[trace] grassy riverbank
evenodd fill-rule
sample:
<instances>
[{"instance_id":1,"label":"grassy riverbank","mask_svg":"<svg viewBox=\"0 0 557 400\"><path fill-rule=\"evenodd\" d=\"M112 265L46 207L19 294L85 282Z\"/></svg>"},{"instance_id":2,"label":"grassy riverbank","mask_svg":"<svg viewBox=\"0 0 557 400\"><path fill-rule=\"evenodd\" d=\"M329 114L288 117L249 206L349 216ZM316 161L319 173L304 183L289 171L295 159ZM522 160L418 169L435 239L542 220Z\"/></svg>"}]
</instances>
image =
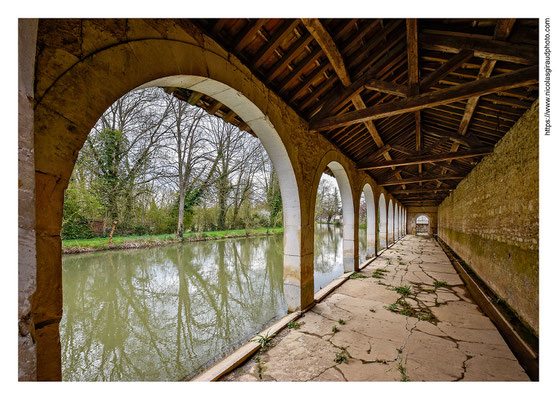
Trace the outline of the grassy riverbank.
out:
<instances>
[{"instance_id":1,"label":"grassy riverbank","mask_svg":"<svg viewBox=\"0 0 557 400\"><path fill-rule=\"evenodd\" d=\"M63 254L68 254L116 249L122 249L143 248L168 245L182 242L175 234L162 234L160 235L130 236L114 236L109 246L109 237L85 239L74 239L62 240L62 250ZM249 229L246 233L245 229L221 231L199 232L194 232L184 233L183 242L191 242L213 240L251 236L263 236L269 234L278 234L283 232L283 227L277 228L261 228Z\"/></svg>"}]
</instances>

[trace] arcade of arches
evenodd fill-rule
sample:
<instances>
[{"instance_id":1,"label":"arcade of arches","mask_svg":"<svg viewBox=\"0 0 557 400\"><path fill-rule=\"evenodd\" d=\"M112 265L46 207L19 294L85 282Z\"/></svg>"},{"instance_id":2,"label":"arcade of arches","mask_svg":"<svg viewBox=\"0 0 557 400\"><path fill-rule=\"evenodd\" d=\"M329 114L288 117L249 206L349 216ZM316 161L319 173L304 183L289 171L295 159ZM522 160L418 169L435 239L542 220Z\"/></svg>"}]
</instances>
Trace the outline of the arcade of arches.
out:
<instances>
[{"instance_id":1,"label":"arcade of arches","mask_svg":"<svg viewBox=\"0 0 557 400\"><path fill-rule=\"evenodd\" d=\"M500 67L488 91L473 88L453 100L456 112L463 112L467 98L500 97L493 93L509 89L516 97L482 105L480 122L472 121L472 128L482 131L481 121L494 119L483 111L493 104L512 115L504 121L511 129L494 149L485 150L500 138L487 135L480 150L467 150L461 162L450 163L451 158L415 160L426 157L429 138L399 165L395 163L405 151L402 142L382 143L381 130L389 137L390 127L362 116L369 110L358 95L346 97L356 104L348 113L362 112L361 125L343 125L340 131L357 127L366 138L355 146L375 142L363 161L340 147L320 125L311 125L308 113L286 102L270 82L281 73L295 72L297 67L288 65L303 49L278 48L288 33L297 32L295 40L309 47L331 67L325 76L337 76L339 80L314 82L307 103L316 113L321 105L331 112L324 117L335 118L340 108L319 95L330 87L352 88L363 75L351 67L357 58L328 49L320 20L290 21L288 25L270 26L260 53L261 63L249 64L241 51L250 43L246 37L262 28L264 21L248 21L233 49L210 32L209 21L131 19L127 20L20 20L19 29L19 378L23 380L61 380L59 326L62 314L61 249L60 233L63 198L77 155L94 123L112 102L136 87L182 88L206 102L205 106L260 138L277 172L284 206L284 290L289 310L305 310L314 304L313 259L315 198L321 174L327 167L338 180L343 209L343 264L346 272L358 271L359 251L371 258L416 229L416 219L422 215L428 217L428 234L441 237L536 335L538 327L537 234L537 104L530 62L509 54L507 47L497 51ZM472 134L459 137L434 127L435 105L425 105L433 111L422 111L424 124L432 121L431 136L444 141L438 146L479 144ZM360 88L396 99L406 87L406 77L388 85L374 78ZM457 66L452 58L440 73L435 65L425 72L446 76L468 61L471 65L464 70L476 74L485 54L473 58L468 48ZM366 249L358 249L358 210L362 192L368 209ZM401 133L414 126L414 111L392 111L393 125L400 125ZM376 76L385 79L378 69L406 65L406 48L399 49L404 57L378 62ZM485 182L506 178L507 189L516 195L497 194ZM510 84L502 76L519 69L512 63L525 64L528 71L515 73ZM384 27L392 32L410 30L405 21ZM310 71L296 77L309 84L319 73ZM443 183L448 179L464 173L459 187ZM418 201L412 192L431 191L433 197ZM433 178L434 171L424 169L435 164L444 170ZM440 76L422 84L422 90L442 80ZM346 69L342 69L335 54L346 57ZM342 29L329 27L338 43ZM228 26L225 19L212 29L213 33ZM514 163L520 163L521 174L511 175ZM280 66L266 62L277 55L282 62ZM529 24L516 21L514 29L521 31ZM371 23L369 30L379 29L384 23ZM438 50L427 49L448 57L440 44ZM382 168L386 175L373 175L375 168ZM324 118L322 124L345 123ZM439 102L442 113L451 108ZM520 224L513 216L519 210ZM474 207L474 218L466 213ZM406 116L411 123L400 123ZM364 167L372 161L376 166ZM388 51L395 52L399 44Z\"/></svg>"}]
</instances>

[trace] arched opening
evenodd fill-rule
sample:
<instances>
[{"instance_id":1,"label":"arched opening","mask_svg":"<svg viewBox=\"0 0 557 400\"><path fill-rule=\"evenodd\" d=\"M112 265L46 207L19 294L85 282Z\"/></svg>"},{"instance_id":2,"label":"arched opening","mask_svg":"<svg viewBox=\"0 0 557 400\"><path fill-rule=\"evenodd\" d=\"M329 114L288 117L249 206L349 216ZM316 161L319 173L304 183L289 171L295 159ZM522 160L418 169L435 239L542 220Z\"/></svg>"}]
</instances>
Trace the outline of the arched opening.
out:
<instances>
[{"instance_id":1,"label":"arched opening","mask_svg":"<svg viewBox=\"0 0 557 400\"><path fill-rule=\"evenodd\" d=\"M416 222L416 235L429 235L429 219L426 215L421 215L417 217Z\"/></svg>"},{"instance_id":2,"label":"arched opening","mask_svg":"<svg viewBox=\"0 0 557 400\"><path fill-rule=\"evenodd\" d=\"M116 233L123 240L132 240L129 235L151 235L147 240L188 230L186 239L194 237L195 241L174 246L128 251L114 251L64 257L62 271L64 312L60 325L63 379L83 381L100 380L145 380L160 381L190 378L215 357L233 349L232 344L258 332L271 320L287 313L282 282L283 241L281 237L227 239L219 241L198 242L204 235L227 236L242 228L253 236L261 226L262 214L253 208L271 213L271 207L261 207L261 200L269 191L260 184L276 179L259 140L233 125L157 88L144 88L127 93L105 112L90 134L79 156L67 192L90 200L86 208L96 208L107 213L105 219L118 221ZM64 218L63 233L66 237L80 225L74 223L77 203L66 196L64 211L71 214L71 219ZM282 206L275 218L282 226ZM237 278L242 275L250 275L250 280ZM84 210L79 208L78 213L83 220ZM93 240L103 240L101 234ZM263 223L269 228L270 220Z\"/></svg>"},{"instance_id":3,"label":"arched opening","mask_svg":"<svg viewBox=\"0 0 557 400\"><path fill-rule=\"evenodd\" d=\"M361 197L360 198L359 221L359 264L365 262L365 260L374 256L376 251L376 247L375 238L376 234L375 213L375 205L373 191L370 185L366 183L363 188Z\"/></svg>"},{"instance_id":4,"label":"arched opening","mask_svg":"<svg viewBox=\"0 0 557 400\"><path fill-rule=\"evenodd\" d=\"M37 277L37 288L33 301L34 324L41 331L37 333L37 380L59 380L61 376L59 322L62 312L61 251L60 234L63 198L78 153L92 127L107 107L127 92L139 87L168 87L185 89L210 96L230 109L246 123L260 139L275 168L283 201L284 251L284 294L290 311L299 309L302 303L308 304L314 299L302 294L301 219L300 203L296 176L287 151L272 121L278 120L278 113L271 116L264 114L261 109L268 111L273 107L266 91L251 79L246 79L245 72L231 65L225 56L204 51L199 45L171 40L152 39L116 44L78 62L56 79L38 99L34 112L35 130L36 208L42 210L36 221ZM288 135L283 122L279 121L282 135ZM216 76L219 80L212 79L198 74Z\"/></svg>"},{"instance_id":5,"label":"arched opening","mask_svg":"<svg viewBox=\"0 0 557 400\"><path fill-rule=\"evenodd\" d=\"M354 231L354 210L351 187L346 171L338 161L330 161L321 176L317 190L315 202L314 257L314 291L317 291L345 272L354 271L355 265L354 252L355 248Z\"/></svg>"},{"instance_id":6,"label":"arched opening","mask_svg":"<svg viewBox=\"0 0 557 400\"><path fill-rule=\"evenodd\" d=\"M378 220L379 232L378 251L379 251L387 247L387 211L385 197L382 192L379 197L378 208Z\"/></svg>"},{"instance_id":7,"label":"arched opening","mask_svg":"<svg viewBox=\"0 0 557 400\"><path fill-rule=\"evenodd\" d=\"M403 220L403 227L404 235L408 234L407 233L407 211L408 210L404 209Z\"/></svg>"},{"instance_id":8,"label":"arched opening","mask_svg":"<svg viewBox=\"0 0 557 400\"><path fill-rule=\"evenodd\" d=\"M394 229L394 211L393 202L391 198L389 201L387 217L388 221L388 225L387 229L388 235L388 245L389 245L393 244L395 240Z\"/></svg>"},{"instance_id":9,"label":"arched opening","mask_svg":"<svg viewBox=\"0 0 557 400\"><path fill-rule=\"evenodd\" d=\"M394 221L394 231L395 241L399 239L400 235L399 228L399 208L398 204L395 204Z\"/></svg>"}]
</instances>

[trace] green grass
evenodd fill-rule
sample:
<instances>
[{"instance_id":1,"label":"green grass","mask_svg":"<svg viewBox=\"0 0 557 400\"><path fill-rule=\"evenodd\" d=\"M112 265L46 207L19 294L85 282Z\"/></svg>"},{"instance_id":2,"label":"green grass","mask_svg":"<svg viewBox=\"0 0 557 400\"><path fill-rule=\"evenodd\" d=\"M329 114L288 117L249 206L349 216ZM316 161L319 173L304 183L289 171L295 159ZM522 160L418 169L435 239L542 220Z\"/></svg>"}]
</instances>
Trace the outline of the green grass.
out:
<instances>
[{"instance_id":1,"label":"green grass","mask_svg":"<svg viewBox=\"0 0 557 400\"><path fill-rule=\"evenodd\" d=\"M384 278L386 272L389 272L385 269L379 268L377 270L376 268L372 274L372 277L378 279Z\"/></svg>"},{"instance_id":2,"label":"green grass","mask_svg":"<svg viewBox=\"0 0 557 400\"><path fill-rule=\"evenodd\" d=\"M411 294L411 290L410 286L397 286L399 287L395 287L394 289L396 292L405 296L409 296Z\"/></svg>"},{"instance_id":3,"label":"green grass","mask_svg":"<svg viewBox=\"0 0 557 400\"><path fill-rule=\"evenodd\" d=\"M368 277L360 273L355 273L351 275L350 274L350 279L363 279L368 278Z\"/></svg>"},{"instance_id":4,"label":"green grass","mask_svg":"<svg viewBox=\"0 0 557 400\"><path fill-rule=\"evenodd\" d=\"M435 287L435 288L444 287L448 286L447 282L443 281L438 281L436 279L433 283Z\"/></svg>"},{"instance_id":5,"label":"green grass","mask_svg":"<svg viewBox=\"0 0 557 400\"><path fill-rule=\"evenodd\" d=\"M292 321L287 324L287 328L296 330L300 328L300 327L299 323L295 321Z\"/></svg>"},{"instance_id":6,"label":"green grass","mask_svg":"<svg viewBox=\"0 0 557 400\"><path fill-rule=\"evenodd\" d=\"M161 242L178 242L179 240L174 233L169 234L149 235L113 236L111 245L108 244L109 238L105 237L86 239L72 239L62 240L62 248L74 248L76 247L88 249L107 249L113 247L125 246L127 244L147 244ZM246 236L246 229L238 229L236 230L201 232L189 232L184 234L184 240L211 239L216 239L228 237L241 237ZM255 228L248 231L248 235L260 235L267 234L267 228ZM283 233L283 227L279 228L270 228L268 231L271 234Z\"/></svg>"}]
</instances>

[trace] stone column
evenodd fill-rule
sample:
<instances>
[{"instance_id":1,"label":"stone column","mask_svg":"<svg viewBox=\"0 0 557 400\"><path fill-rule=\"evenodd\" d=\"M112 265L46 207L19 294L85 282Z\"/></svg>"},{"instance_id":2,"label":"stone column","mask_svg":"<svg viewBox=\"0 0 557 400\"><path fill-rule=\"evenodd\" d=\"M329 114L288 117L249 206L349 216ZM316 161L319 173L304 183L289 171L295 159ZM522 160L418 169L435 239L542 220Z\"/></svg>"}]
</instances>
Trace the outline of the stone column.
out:
<instances>
[{"instance_id":1,"label":"stone column","mask_svg":"<svg viewBox=\"0 0 557 400\"><path fill-rule=\"evenodd\" d=\"M36 288L35 211L34 125L33 103L34 99L34 70L38 19L20 19L18 25L18 196L18 332L18 380L23 381L32 381L37 379L36 368L36 349L34 323L31 308L31 300Z\"/></svg>"}]
</instances>

